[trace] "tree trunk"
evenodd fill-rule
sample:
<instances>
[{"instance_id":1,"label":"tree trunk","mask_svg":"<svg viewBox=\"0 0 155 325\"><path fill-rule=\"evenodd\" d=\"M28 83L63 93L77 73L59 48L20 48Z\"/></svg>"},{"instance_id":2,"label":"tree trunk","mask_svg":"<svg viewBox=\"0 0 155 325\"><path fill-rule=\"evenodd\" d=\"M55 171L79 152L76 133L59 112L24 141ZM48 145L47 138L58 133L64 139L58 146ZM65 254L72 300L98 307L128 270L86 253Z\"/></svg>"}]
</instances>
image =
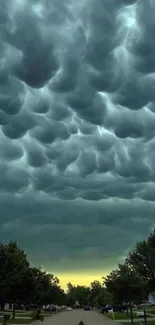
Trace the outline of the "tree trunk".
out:
<instances>
[{"instance_id":1,"label":"tree trunk","mask_svg":"<svg viewBox=\"0 0 155 325\"><path fill-rule=\"evenodd\" d=\"M126 302L127 311L127 315L129 315L129 313L128 302Z\"/></svg>"},{"instance_id":2,"label":"tree trunk","mask_svg":"<svg viewBox=\"0 0 155 325\"><path fill-rule=\"evenodd\" d=\"M1 302L0 305L2 311L4 311L5 307L5 303L3 302Z\"/></svg>"},{"instance_id":3,"label":"tree trunk","mask_svg":"<svg viewBox=\"0 0 155 325\"><path fill-rule=\"evenodd\" d=\"M16 309L15 302L13 302L13 308L12 315L12 319L15 319L15 313Z\"/></svg>"}]
</instances>

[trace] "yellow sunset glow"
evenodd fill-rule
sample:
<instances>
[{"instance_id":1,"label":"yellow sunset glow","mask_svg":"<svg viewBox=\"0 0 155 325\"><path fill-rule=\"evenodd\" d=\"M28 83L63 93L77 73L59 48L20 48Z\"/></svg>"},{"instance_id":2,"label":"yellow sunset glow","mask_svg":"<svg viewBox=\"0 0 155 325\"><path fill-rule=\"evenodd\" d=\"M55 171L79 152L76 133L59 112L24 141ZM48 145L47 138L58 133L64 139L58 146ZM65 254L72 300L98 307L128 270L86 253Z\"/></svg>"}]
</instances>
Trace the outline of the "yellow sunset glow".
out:
<instances>
[{"instance_id":1,"label":"yellow sunset glow","mask_svg":"<svg viewBox=\"0 0 155 325\"><path fill-rule=\"evenodd\" d=\"M58 274L58 279L59 277L61 287L65 290L67 289L67 283L70 282L74 285L82 285L89 286L92 281L97 280L101 282L103 281L101 275L91 274L93 275L79 274Z\"/></svg>"}]
</instances>

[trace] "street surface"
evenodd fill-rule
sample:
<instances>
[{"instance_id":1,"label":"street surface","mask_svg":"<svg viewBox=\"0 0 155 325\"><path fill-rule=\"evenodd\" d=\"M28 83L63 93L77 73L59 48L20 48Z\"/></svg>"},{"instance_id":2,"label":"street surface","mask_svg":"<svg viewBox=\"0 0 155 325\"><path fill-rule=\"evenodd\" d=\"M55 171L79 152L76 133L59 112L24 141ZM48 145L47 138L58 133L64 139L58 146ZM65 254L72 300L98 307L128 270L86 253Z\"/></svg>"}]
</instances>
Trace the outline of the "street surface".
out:
<instances>
[{"instance_id":1,"label":"street surface","mask_svg":"<svg viewBox=\"0 0 155 325\"><path fill-rule=\"evenodd\" d=\"M43 325L78 325L80 321L84 321L84 325L112 325L117 324L110 320L108 319L96 312L92 311L76 310L71 310L73 311L69 311L61 312L48 318L44 320Z\"/></svg>"}]
</instances>

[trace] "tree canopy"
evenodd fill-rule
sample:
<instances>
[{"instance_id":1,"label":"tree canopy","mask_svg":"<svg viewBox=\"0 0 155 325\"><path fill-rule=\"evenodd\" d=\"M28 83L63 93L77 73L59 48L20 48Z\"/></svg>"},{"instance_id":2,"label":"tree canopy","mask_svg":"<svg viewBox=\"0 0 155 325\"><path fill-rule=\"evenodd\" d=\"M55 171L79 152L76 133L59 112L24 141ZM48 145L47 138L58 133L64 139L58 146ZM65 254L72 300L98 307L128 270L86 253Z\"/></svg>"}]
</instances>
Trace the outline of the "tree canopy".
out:
<instances>
[{"instance_id":1,"label":"tree canopy","mask_svg":"<svg viewBox=\"0 0 155 325\"><path fill-rule=\"evenodd\" d=\"M69 282L68 284L66 293L61 287L58 278L54 275L45 271L40 268L31 266L27 258L25 251L20 248L17 243L11 241L7 244L0 244L0 305L3 309L5 302L14 304L14 311L17 304L32 304L45 305L52 304L74 306L78 303L81 306L87 305L98 306L98 307L109 304L118 304L131 302L139 303L148 296L148 294L155 291L155 230L146 239L136 243L135 248L131 250L123 264L118 264L117 268L111 271L107 276L103 277L103 284L95 280L89 286L73 285Z\"/></svg>"},{"instance_id":2,"label":"tree canopy","mask_svg":"<svg viewBox=\"0 0 155 325\"><path fill-rule=\"evenodd\" d=\"M109 275L104 278L103 278L105 286L106 286L107 290L111 293L113 300L114 303L119 303L117 304L126 303L130 303L134 299L135 304L136 303L140 303L141 302L141 298L143 295L145 291L145 287L144 283L139 276L135 270L130 267L130 265L126 264L119 264L117 269L113 270Z\"/></svg>"},{"instance_id":3,"label":"tree canopy","mask_svg":"<svg viewBox=\"0 0 155 325\"><path fill-rule=\"evenodd\" d=\"M27 259L26 253L21 249L18 246L16 242L10 242L7 244L0 244L0 305L3 310L5 302L12 303L14 307L13 318L15 313L15 306L18 304L36 304L41 305L54 304L63 304L65 301L65 293L60 287L58 278L52 274L46 272L41 270L41 268L31 267Z\"/></svg>"}]
</instances>

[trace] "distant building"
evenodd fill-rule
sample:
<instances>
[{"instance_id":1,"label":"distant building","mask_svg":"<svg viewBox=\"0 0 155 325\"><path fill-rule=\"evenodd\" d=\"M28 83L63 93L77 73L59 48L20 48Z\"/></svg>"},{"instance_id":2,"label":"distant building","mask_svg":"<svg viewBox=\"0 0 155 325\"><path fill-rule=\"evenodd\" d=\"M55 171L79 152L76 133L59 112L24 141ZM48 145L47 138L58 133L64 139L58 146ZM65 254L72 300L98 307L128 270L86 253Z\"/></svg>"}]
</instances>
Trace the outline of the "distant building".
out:
<instances>
[{"instance_id":1,"label":"distant building","mask_svg":"<svg viewBox=\"0 0 155 325\"><path fill-rule=\"evenodd\" d=\"M151 293L150 293L148 297L148 300L150 304L155 305L155 292Z\"/></svg>"}]
</instances>

